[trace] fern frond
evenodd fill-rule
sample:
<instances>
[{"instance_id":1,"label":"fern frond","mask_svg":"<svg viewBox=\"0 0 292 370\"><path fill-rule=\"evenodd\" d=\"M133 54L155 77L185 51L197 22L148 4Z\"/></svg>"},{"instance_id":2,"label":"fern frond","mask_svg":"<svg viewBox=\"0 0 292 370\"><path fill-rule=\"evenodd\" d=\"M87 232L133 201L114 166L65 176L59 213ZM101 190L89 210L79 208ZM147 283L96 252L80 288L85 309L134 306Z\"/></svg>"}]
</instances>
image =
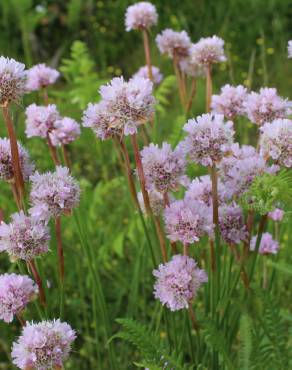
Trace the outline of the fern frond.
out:
<instances>
[{"instance_id":1,"label":"fern frond","mask_svg":"<svg viewBox=\"0 0 292 370\"><path fill-rule=\"evenodd\" d=\"M173 91L175 87L176 83L176 79L174 75L170 75L170 76L165 77L154 93L154 95L158 103L157 103L156 107L156 111L162 114L162 115L166 113L166 107L170 104L169 101L169 97Z\"/></svg>"}]
</instances>

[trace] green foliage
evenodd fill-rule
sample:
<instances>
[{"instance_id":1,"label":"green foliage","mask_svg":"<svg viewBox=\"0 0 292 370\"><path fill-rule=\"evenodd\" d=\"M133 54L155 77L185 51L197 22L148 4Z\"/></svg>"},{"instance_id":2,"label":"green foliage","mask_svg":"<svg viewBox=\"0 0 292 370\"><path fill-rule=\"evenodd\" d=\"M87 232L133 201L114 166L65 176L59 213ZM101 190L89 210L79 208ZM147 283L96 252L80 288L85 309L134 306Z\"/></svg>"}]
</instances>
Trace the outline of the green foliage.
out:
<instances>
[{"instance_id":1,"label":"green foliage","mask_svg":"<svg viewBox=\"0 0 292 370\"><path fill-rule=\"evenodd\" d=\"M243 314L240 319L239 336L239 369L242 370L247 370L251 369L251 355L253 347L252 336L252 322L250 318L247 314Z\"/></svg>"},{"instance_id":2,"label":"green foliage","mask_svg":"<svg viewBox=\"0 0 292 370\"><path fill-rule=\"evenodd\" d=\"M156 111L162 115L165 115L168 108L169 108L170 104L169 98L170 96L173 92L176 87L176 77L173 75L168 75L170 76L166 76L156 90L154 94L155 97L158 103L156 105Z\"/></svg>"},{"instance_id":3,"label":"green foliage","mask_svg":"<svg viewBox=\"0 0 292 370\"><path fill-rule=\"evenodd\" d=\"M261 215L263 215L271 211L276 207L279 206L284 209L292 205L292 178L291 171L285 170L281 170L277 175L271 174L266 173L262 175L255 178L249 189L240 199L240 203L245 210L253 210L257 212Z\"/></svg>"}]
</instances>

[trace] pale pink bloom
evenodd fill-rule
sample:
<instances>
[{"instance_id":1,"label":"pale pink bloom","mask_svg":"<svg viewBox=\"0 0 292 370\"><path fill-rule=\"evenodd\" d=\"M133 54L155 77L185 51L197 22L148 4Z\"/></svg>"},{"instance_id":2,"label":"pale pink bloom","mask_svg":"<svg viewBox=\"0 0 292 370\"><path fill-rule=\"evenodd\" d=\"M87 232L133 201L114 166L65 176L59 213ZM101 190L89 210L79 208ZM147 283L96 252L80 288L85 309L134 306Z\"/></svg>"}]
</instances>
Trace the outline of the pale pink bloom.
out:
<instances>
[{"instance_id":1,"label":"pale pink bloom","mask_svg":"<svg viewBox=\"0 0 292 370\"><path fill-rule=\"evenodd\" d=\"M67 145L74 141L79 137L81 132L80 130L80 126L77 121L71 118L67 117L63 117L62 119L58 120L54 123L54 128L50 131L49 136L50 134L51 141L54 146Z\"/></svg>"},{"instance_id":2,"label":"pale pink bloom","mask_svg":"<svg viewBox=\"0 0 292 370\"><path fill-rule=\"evenodd\" d=\"M190 48L189 49L189 53L187 57L186 58L182 58L179 62L180 69L186 74L195 78L204 76L205 72L201 65L197 62L196 57L196 51L195 44L191 44Z\"/></svg>"},{"instance_id":3,"label":"pale pink bloom","mask_svg":"<svg viewBox=\"0 0 292 370\"><path fill-rule=\"evenodd\" d=\"M148 29L157 24L158 16L156 8L151 2L139 2L135 4L128 7L126 12L125 19L126 31L141 29Z\"/></svg>"},{"instance_id":4,"label":"pale pink bloom","mask_svg":"<svg viewBox=\"0 0 292 370\"><path fill-rule=\"evenodd\" d=\"M220 231L222 238L226 243L231 244L239 244L243 241L247 241L248 233L245 224L242 209L235 203L227 205L223 205L219 207L219 225Z\"/></svg>"},{"instance_id":5,"label":"pale pink bloom","mask_svg":"<svg viewBox=\"0 0 292 370\"><path fill-rule=\"evenodd\" d=\"M26 90L29 91L35 91L48 86L49 85L54 84L60 75L60 74L57 70L50 67L42 63L43 64L38 64L34 66L27 71L27 75Z\"/></svg>"},{"instance_id":6,"label":"pale pink bloom","mask_svg":"<svg viewBox=\"0 0 292 370\"><path fill-rule=\"evenodd\" d=\"M191 45L190 39L186 31L177 32L170 29L165 29L161 34L157 35L156 40L157 45L159 49L162 54L166 54L172 58L177 58L179 60L188 56Z\"/></svg>"},{"instance_id":7,"label":"pale pink bloom","mask_svg":"<svg viewBox=\"0 0 292 370\"><path fill-rule=\"evenodd\" d=\"M211 37L202 38L193 46L192 56L193 60L198 64L206 67L211 65L215 63L224 62L226 61L226 57L224 53L224 40L215 35Z\"/></svg>"},{"instance_id":8,"label":"pale pink bloom","mask_svg":"<svg viewBox=\"0 0 292 370\"><path fill-rule=\"evenodd\" d=\"M61 118L56 106L54 104L46 106L38 106L33 103L27 107L25 112L26 116L26 128L25 132L28 138L32 137L37 136L44 138L46 138L50 131L54 128L55 122Z\"/></svg>"},{"instance_id":9,"label":"pale pink bloom","mask_svg":"<svg viewBox=\"0 0 292 370\"><path fill-rule=\"evenodd\" d=\"M157 191L153 188L147 190L149 198L151 210L155 216L159 216L162 212L164 208L164 198L162 193ZM138 198L138 201L142 211L145 215L147 215L146 206L145 208L144 199L141 191L137 194Z\"/></svg>"},{"instance_id":10,"label":"pale pink bloom","mask_svg":"<svg viewBox=\"0 0 292 370\"><path fill-rule=\"evenodd\" d=\"M289 40L288 43L288 48L287 46L288 52L288 58L292 58L292 40Z\"/></svg>"},{"instance_id":11,"label":"pale pink bloom","mask_svg":"<svg viewBox=\"0 0 292 370\"><path fill-rule=\"evenodd\" d=\"M152 81L155 85L159 85L161 82L163 78L163 76L161 72L160 73L160 69L154 66L151 66L152 76ZM142 66L133 76L133 78L138 77L147 79L148 77L149 79L148 67L146 66Z\"/></svg>"},{"instance_id":12,"label":"pale pink bloom","mask_svg":"<svg viewBox=\"0 0 292 370\"><path fill-rule=\"evenodd\" d=\"M268 213L268 217L274 221L281 221L283 218L285 213L282 209L276 208L274 210Z\"/></svg>"},{"instance_id":13,"label":"pale pink bloom","mask_svg":"<svg viewBox=\"0 0 292 370\"><path fill-rule=\"evenodd\" d=\"M273 240L272 235L267 232L262 234L261 242L260 243L258 252L263 255L273 254L277 254L279 249L279 243L275 240ZM251 241L250 250L255 251L256 245L257 236L254 236Z\"/></svg>"}]
</instances>

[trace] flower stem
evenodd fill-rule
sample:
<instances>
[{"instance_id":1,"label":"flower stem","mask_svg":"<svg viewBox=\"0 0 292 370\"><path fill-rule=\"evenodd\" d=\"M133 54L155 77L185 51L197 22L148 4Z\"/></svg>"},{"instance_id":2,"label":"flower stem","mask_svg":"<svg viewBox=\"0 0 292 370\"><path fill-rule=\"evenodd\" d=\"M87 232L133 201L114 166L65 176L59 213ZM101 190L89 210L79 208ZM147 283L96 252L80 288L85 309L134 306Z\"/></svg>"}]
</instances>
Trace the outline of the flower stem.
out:
<instances>
[{"instance_id":1,"label":"flower stem","mask_svg":"<svg viewBox=\"0 0 292 370\"><path fill-rule=\"evenodd\" d=\"M206 112L209 112L210 110L211 103L212 91L212 80L211 71L211 67L212 66L208 65L206 71Z\"/></svg>"},{"instance_id":2,"label":"flower stem","mask_svg":"<svg viewBox=\"0 0 292 370\"><path fill-rule=\"evenodd\" d=\"M69 158L68 152L66 146L67 145L62 144L62 150L65 164L68 169L71 170L71 162Z\"/></svg>"},{"instance_id":3,"label":"flower stem","mask_svg":"<svg viewBox=\"0 0 292 370\"><path fill-rule=\"evenodd\" d=\"M152 82L153 78L151 63L151 57L149 41L149 37L148 30L144 28L143 31L143 40L145 55L146 62L148 70L148 75L150 80L151 80Z\"/></svg>"},{"instance_id":4,"label":"flower stem","mask_svg":"<svg viewBox=\"0 0 292 370\"><path fill-rule=\"evenodd\" d=\"M27 263L36 282L38 286L39 291L39 295L41 304L45 307L46 305L46 301L44 289L42 283L41 278L38 272L34 262L33 260L29 260Z\"/></svg>"},{"instance_id":5,"label":"flower stem","mask_svg":"<svg viewBox=\"0 0 292 370\"><path fill-rule=\"evenodd\" d=\"M158 216L154 216L154 221L159 241L162 257L164 263L167 262L167 254L166 245L165 241L164 236L161 225L160 220Z\"/></svg>"},{"instance_id":6,"label":"flower stem","mask_svg":"<svg viewBox=\"0 0 292 370\"><path fill-rule=\"evenodd\" d=\"M166 191L163 195L164 204L164 208L169 207L170 204L168 194ZM170 242L172 253L174 256L177 252L177 247L175 242L171 241Z\"/></svg>"},{"instance_id":7,"label":"flower stem","mask_svg":"<svg viewBox=\"0 0 292 370\"><path fill-rule=\"evenodd\" d=\"M189 247L188 243L184 243L183 246L183 252L184 256L188 256L188 247Z\"/></svg>"},{"instance_id":8,"label":"flower stem","mask_svg":"<svg viewBox=\"0 0 292 370\"><path fill-rule=\"evenodd\" d=\"M218 180L216 167L217 166L213 165L210 170L211 172L212 190L212 195L213 213L213 222L215 226L218 226L219 219L218 210Z\"/></svg>"},{"instance_id":9,"label":"flower stem","mask_svg":"<svg viewBox=\"0 0 292 370\"><path fill-rule=\"evenodd\" d=\"M16 313L16 316L22 327L24 327L26 324L26 322L23 318L21 313Z\"/></svg>"},{"instance_id":10,"label":"flower stem","mask_svg":"<svg viewBox=\"0 0 292 370\"><path fill-rule=\"evenodd\" d=\"M54 147L52 143L48 132L47 135L47 142L51 156L51 159L52 157L54 163L56 166L60 165L60 162L57 154L56 147Z\"/></svg>"},{"instance_id":11,"label":"flower stem","mask_svg":"<svg viewBox=\"0 0 292 370\"><path fill-rule=\"evenodd\" d=\"M191 89L190 94L187 105L186 110L187 115L190 111L192 107L193 101L194 98L196 94L197 88L196 78L194 77L192 81Z\"/></svg>"}]
</instances>

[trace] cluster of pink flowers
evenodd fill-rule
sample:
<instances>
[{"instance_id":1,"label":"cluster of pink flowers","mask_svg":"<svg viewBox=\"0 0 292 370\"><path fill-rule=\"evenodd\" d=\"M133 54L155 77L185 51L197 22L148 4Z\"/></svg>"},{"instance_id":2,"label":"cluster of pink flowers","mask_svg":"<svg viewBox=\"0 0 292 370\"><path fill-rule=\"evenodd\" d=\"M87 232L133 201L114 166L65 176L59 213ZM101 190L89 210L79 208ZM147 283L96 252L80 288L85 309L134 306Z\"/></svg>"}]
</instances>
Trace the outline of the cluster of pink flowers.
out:
<instances>
[{"instance_id":1,"label":"cluster of pink flowers","mask_svg":"<svg viewBox=\"0 0 292 370\"><path fill-rule=\"evenodd\" d=\"M171 190L173 191L177 191L180 185L188 185L188 179L185 174L186 161L180 147L178 147L174 150L172 150L170 144L164 142L161 148L152 143L148 146L143 148L141 152L142 163L146 179L146 184L148 188L154 187L157 191L165 193Z\"/></svg>"},{"instance_id":2,"label":"cluster of pink flowers","mask_svg":"<svg viewBox=\"0 0 292 370\"><path fill-rule=\"evenodd\" d=\"M61 118L56 106L54 104L46 106L38 106L33 103L27 107L25 112L26 116L26 134L28 138L32 137L37 136L44 138L46 138L49 133L54 127L55 122Z\"/></svg>"},{"instance_id":3,"label":"cluster of pink flowers","mask_svg":"<svg viewBox=\"0 0 292 370\"><path fill-rule=\"evenodd\" d=\"M217 114L204 114L194 119L190 119L185 125L183 129L188 133L182 144L190 160L203 165L204 166L211 166L215 165L222 160L225 152L228 151L233 142L233 138L234 134L233 125L231 121L224 122L224 116Z\"/></svg>"},{"instance_id":4,"label":"cluster of pink flowers","mask_svg":"<svg viewBox=\"0 0 292 370\"><path fill-rule=\"evenodd\" d=\"M178 60L185 58L189 55L189 51L191 46L191 42L189 36L185 31L177 32L170 29L165 29L161 34L157 35L156 40L157 45L159 49L162 54L166 54L172 58L178 58Z\"/></svg>"},{"instance_id":5,"label":"cluster of pink flowers","mask_svg":"<svg viewBox=\"0 0 292 370\"><path fill-rule=\"evenodd\" d=\"M128 7L126 12L125 21L126 29L127 31L141 29L148 29L153 26L157 25L158 15L155 6L149 2L143 2L139 2L135 4Z\"/></svg>"},{"instance_id":6,"label":"cluster of pink flowers","mask_svg":"<svg viewBox=\"0 0 292 370\"><path fill-rule=\"evenodd\" d=\"M12 159L11 152L10 141L6 138L0 138L0 179L11 183L14 179L14 175ZM25 181L29 179L30 175L34 172L34 165L30 159L29 154L25 148L18 142L18 149L21 169L23 177Z\"/></svg>"},{"instance_id":7,"label":"cluster of pink flowers","mask_svg":"<svg viewBox=\"0 0 292 370\"><path fill-rule=\"evenodd\" d=\"M154 111L155 100L152 94L152 90L153 86L152 82L148 79L137 77L131 79L127 82L121 77L119 78L113 78L109 84L105 85L100 88L100 94L102 98L101 102L97 104L89 104L83 116L83 126L92 128L98 137L104 140L115 135L119 136L136 134L138 126L146 123L151 117Z\"/></svg>"},{"instance_id":8,"label":"cluster of pink flowers","mask_svg":"<svg viewBox=\"0 0 292 370\"><path fill-rule=\"evenodd\" d=\"M245 108L244 103L247 97L247 90L243 85L233 86L227 84L222 87L219 95L213 95L212 97L211 108L213 112L218 114L222 114L228 119L232 119L237 116L241 116L245 114Z\"/></svg>"},{"instance_id":9,"label":"cluster of pink flowers","mask_svg":"<svg viewBox=\"0 0 292 370\"><path fill-rule=\"evenodd\" d=\"M181 59L179 64L181 71L182 71L188 75L194 77L200 77L204 75L204 70L202 66L203 65L198 64L197 60L196 59L196 49L195 44L191 44L188 55L187 57Z\"/></svg>"},{"instance_id":10,"label":"cluster of pink flowers","mask_svg":"<svg viewBox=\"0 0 292 370\"><path fill-rule=\"evenodd\" d=\"M38 293L38 289L32 279L25 275L18 275L13 273L9 274L7 273L0 276L0 319L8 323L12 322L14 315L20 314L24 310L26 306Z\"/></svg>"},{"instance_id":11,"label":"cluster of pink flowers","mask_svg":"<svg viewBox=\"0 0 292 370\"><path fill-rule=\"evenodd\" d=\"M152 274L156 277L156 282L154 286L154 292L155 298L159 299L162 304L167 306L172 311L188 308L190 303L195 297L200 286L209 280L205 271L197 267L197 264L195 260L187 256L175 255L170 261L164 264L160 264L158 270L154 270Z\"/></svg>"},{"instance_id":12,"label":"cluster of pink flowers","mask_svg":"<svg viewBox=\"0 0 292 370\"><path fill-rule=\"evenodd\" d=\"M267 232L262 234L262 236L259 247L258 252L263 255L273 254L277 254L279 249L279 244L277 241L273 240L272 235ZM251 241L250 249L255 252L257 238L258 237L254 236Z\"/></svg>"},{"instance_id":13,"label":"cluster of pink flowers","mask_svg":"<svg viewBox=\"0 0 292 370\"><path fill-rule=\"evenodd\" d=\"M7 224L3 222L0 225L0 251L6 251L12 261L19 259L26 260L28 261L38 256L47 252L49 247L50 234L47 226L36 218L35 217L27 216L21 211L11 216L11 223Z\"/></svg>"},{"instance_id":14,"label":"cluster of pink flowers","mask_svg":"<svg viewBox=\"0 0 292 370\"><path fill-rule=\"evenodd\" d=\"M166 207L164 213L164 218L167 237L173 242L180 241L184 244L188 244L196 242L205 234L212 235L213 231L212 215L208 207L199 202L194 201L190 202L185 199L172 202L169 207Z\"/></svg>"},{"instance_id":15,"label":"cluster of pink flowers","mask_svg":"<svg viewBox=\"0 0 292 370\"><path fill-rule=\"evenodd\" d=\"M195 62L199 65L206 67L211 65L215 63L224 62L226 61L226 57L224 53L224 40L215 35L211 37L201 38L193 47L192 53L192 57Z\"/></svg>"},{"instance_id":16,"label":"cluster of pink flowers","mask_svg":"<svg viewBox=\"0 0 292 370\"><path fill-rule=\"evenodd\" d=\"M231 244L240 244L241 241L246 241L248 235L244 220L242 209L237 205L237 204L233 203L229 205L223 205L219 207L219 226L222 238L226 243Z\"/></svg>"},{"instance_id":17,"label":"cluster of pink flowers","mask_svg":"<svg viewBox=\"0 0 292 370\"><path fill-rule=\"evenodd\" d=\"M54 122L54 127L49 134L51 139L52 144L55 146L65 145L69 144L74 141L79 137L81 132L80 130L80 126L77 121L71 118L67 117L63 117L63 118L58 120Z\"/></svg>"},{"instance_id":18,"label":"cluster of pink flowers","mask_svg":"<svg viewBox=\"0 0 292 370\"><path fill-rule=\"evenodd\" d=\"M278 119L270 123L266 123L261 127L260 148L260 153L266 158L270 157L280 165L284 166L289 168L292 167L292 121L287 119Z\"/></svg>"},{"instance_id":19,"label":"cluster of pink flowers","mask_svg":"<svg viewBox=\"0 0 292 370\"><path fill-rule=\"evenodd\" d=\"M65 167L57 166L55 172L48 172L41 175L38 171L30 178L32 185L30 196L32 205L33 206L30 210L32 215L46 221L51 217L57 217L63 214L69 213L79 204L80 190L78 183L69 173L69 169Z\"/></svg>"},{"instance_id":20,"label":"cluster of pink flowers","mask_svg":"<svg viewBox=\"0 0 292 370\"><path fill-rule=\"evenodd\" d=\"M0 59L0 105L2 106L12 102L18 103L25 91L26 77L25 65L16 61L12 57L11 59L1 56Z\"/></svg>"},{"instance_id":21,"label":"cluster of pink flowers","mask_svg":"<svg viewBox=\"0 0 292 370\"><path fill-rule=\"evenodd\" d=\"M26 90L29 91L35 91L48 86L55 83L58 78L59 78L60 74L58 71L50 67L49 67L42 63L43 64L38 64L34 66L27 71L27 75Z\"/></svg>"},{"instance_id":22,"label":"cluster of pink flowers","mask_svg":"<svg viewBox=\"0 0 292 370\"><path fill-rule=\"evenodd\" d=\"M155 85L159 85L161 82L163 78L163 76L158 67L152 66L151 65L152 77L152 81ZM142 66L133 76L133 78L137 77L146 79L149 78L148 71L148 67L146 66Z\"/></svg>"},{"instance_id":23,"label":"cluster of pink flowers","mask_svg":"<svg viewBox=\"0 0 292 370\"><path fill-rule=\"evenodd\" d=\"M244 104L248 118L253 122L258 125L262 125L266 122L270 122L276 119L285 118L289 115L291 111L292 103L286 99L281 98L277 93L277 90L274 88L261 88L259 92L260 93L252 92L248 95L246 100Z\"/></svg>"},{"instance_id":24,"label":"cluster of pink flowers","mask_svg":"<svg viewBox=\"0 0 292 370\"><path fill-rule=\"evenodd\" d=\"M55 320L53 321L43 321L39 323L27 323L23 329L22 333L17 342L13 343L12 353L13 363L15 365L20 369L31 369L48 370L54 368L62 368L64 360L66 360L71 350L71 345L76 337L75 331L66 323L64 323L59 320Z\"/></svg>"},{"instance_id":25,"label":"cluster of pink flowers","mask_svg":"<svg viewBox=\"0 0 292 370\"><path fill-rule=\"evenodd\" d=\"M277 208L272 211L268 213L268 217L274 221L281 221L283 219L285 212L281 209Z\"/></svg>"},{"instance_id":26,"label":"cluster of pink flowers","mask_svg":"<svg viewBox=\"0 0 292 370\"><path fill-rule=\"evenodd\" d=\"M153 188L147 189L149 198L150 206L152 211L155 216L159 216L162 212L164 208L164 200L163 193L162 193L158 191ZM140 207L142 211L145 215L147 214L143 197L142 192L139 192L137 196L138 196L138 199Z\"/></svg>"}]
</instances>

